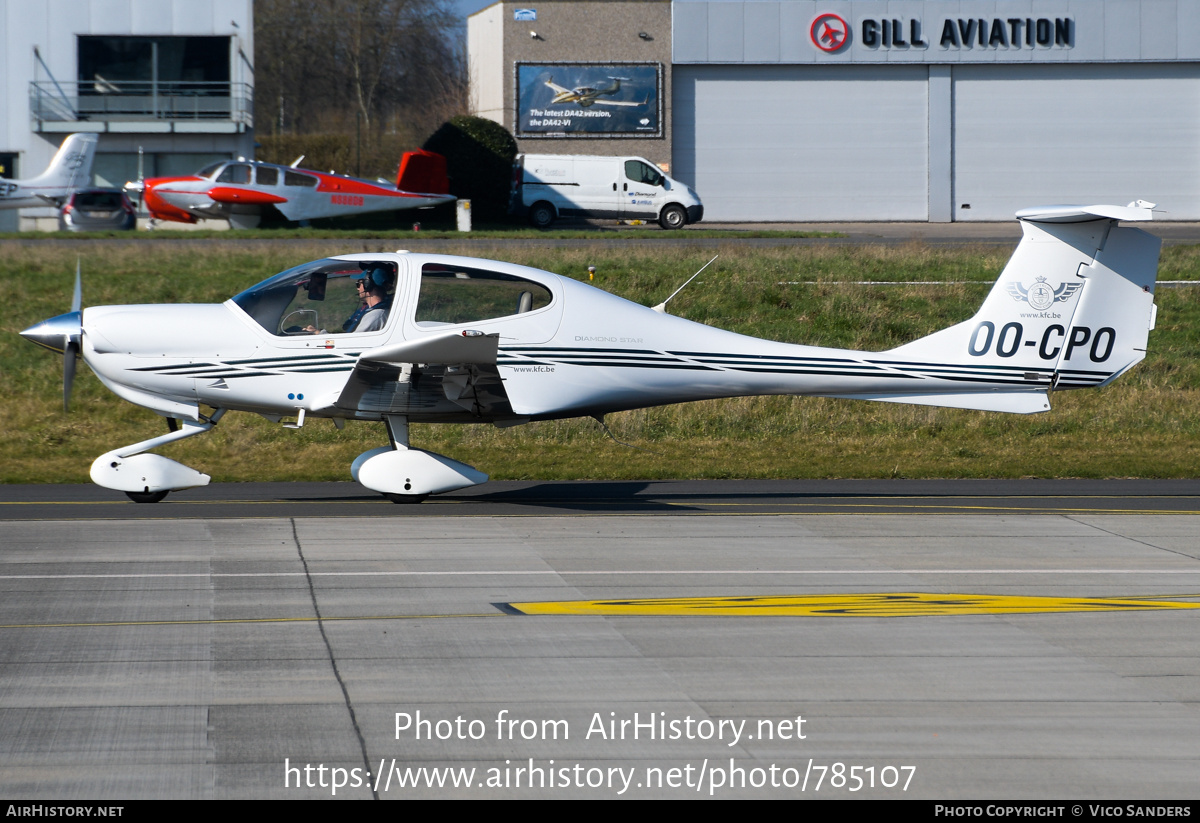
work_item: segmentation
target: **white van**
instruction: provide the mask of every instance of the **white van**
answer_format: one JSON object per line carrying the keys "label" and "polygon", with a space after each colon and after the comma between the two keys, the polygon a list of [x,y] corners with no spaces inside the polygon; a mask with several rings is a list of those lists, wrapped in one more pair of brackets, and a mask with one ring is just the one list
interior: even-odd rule
{"label": "white van", "polygon": [[675,229],[702,220],[703,206],[695,190],[663,174],[655,165],[640,157],[518,154],[515,160],[509,211],[518,216],[527,216],[534,227],[547,228],[559,217],[577,217],[657,220],[664,229]]}

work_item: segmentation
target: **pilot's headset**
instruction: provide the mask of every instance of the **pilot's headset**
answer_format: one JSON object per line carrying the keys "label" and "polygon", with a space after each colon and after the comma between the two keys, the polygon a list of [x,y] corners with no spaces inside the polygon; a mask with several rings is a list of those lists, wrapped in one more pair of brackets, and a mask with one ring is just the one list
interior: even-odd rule
{"label": "pilot's headset", "polygon": [[392,278],[387,269],[381,266],[375,266],[370,269],[363,272],[361,278],[367,282],[368,290],[374,290],[378,289],[381,293],[386,294]]}

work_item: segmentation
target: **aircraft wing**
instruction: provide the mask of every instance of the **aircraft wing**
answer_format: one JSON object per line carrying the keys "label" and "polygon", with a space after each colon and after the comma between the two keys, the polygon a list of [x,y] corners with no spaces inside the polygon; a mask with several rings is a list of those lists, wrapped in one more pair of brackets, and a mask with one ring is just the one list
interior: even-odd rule
{"label": "aircraft wing", "polygon": [[496,365],[499,338],[499,334],[470,334],[454,332],[400,343],[363,352],[359,360],[392,363],[426,363]]}
{"label": "aircraft wing", "polygon": [[551,80],[548,80],[543,83],[558,94],[564,94],[562,93],[572,94],[573,90],[561,86],[555,83]]}
{"label": "aircraft wing", "polygon": [[478,415],[512,414],[496,364],[499,340],[499,334],[475,334],[468,336],[458,331],[381,347],[363,352],[340,394],[330,405],[342,409],[401,414],[423,411],[429,413],[461,414],[464,409]]}
{"label": "aircraft wing", "polygon": [[625,106],[632,107],[645,105],[646,100],[641,102],[635,101],[622,101],[608,100],[600,98],[596,98],[593,102],[594,105],[619,106]]}

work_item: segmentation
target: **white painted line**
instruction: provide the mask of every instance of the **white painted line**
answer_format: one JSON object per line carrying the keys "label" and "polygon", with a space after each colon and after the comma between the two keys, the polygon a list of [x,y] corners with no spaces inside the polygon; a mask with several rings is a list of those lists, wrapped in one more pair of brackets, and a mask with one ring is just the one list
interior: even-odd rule
{"label": "white painted line", "polygon": [[[568,571],[546,570],[415,571],[341,572],[311,572],[308,577],[403,577],[510,576],[610,576],[759,575],[1045,575],[1077,574],[1158,575],[1200,575],[1200,568],[1188,569],[1165,569],[936,569],[818,570],[584,570]],[[137,579],[167,579],[198,578],[202,579],[307,577],[304,572],[266,572],[262,573],[168,573],[112,574],[24,575],[0,575],[0,580]]]}

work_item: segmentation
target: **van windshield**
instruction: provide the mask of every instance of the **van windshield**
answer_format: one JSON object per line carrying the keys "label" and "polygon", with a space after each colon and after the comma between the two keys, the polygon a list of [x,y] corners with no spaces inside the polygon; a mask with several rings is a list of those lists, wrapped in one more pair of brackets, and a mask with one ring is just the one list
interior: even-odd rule
{"label": "van windshield", "polygon": [[664,178],[660,172],[644,162],[636,160],[627,160],[625,164],[625,173],[627,178],[632,181],[657,187],[662,185]]}

